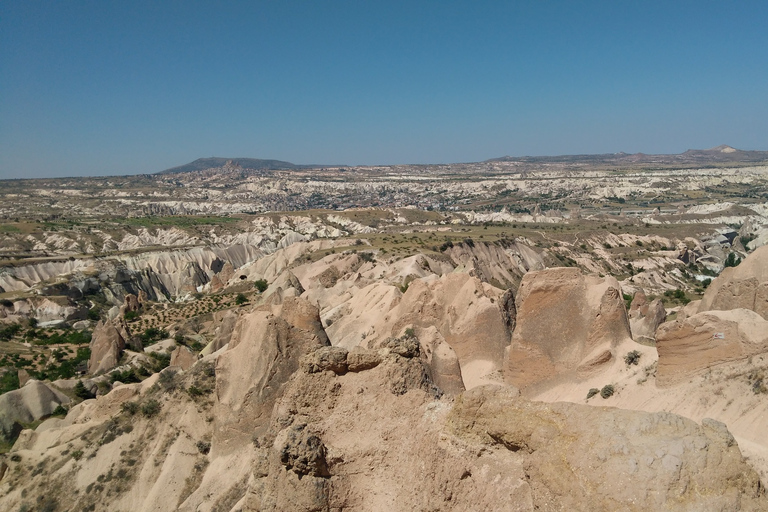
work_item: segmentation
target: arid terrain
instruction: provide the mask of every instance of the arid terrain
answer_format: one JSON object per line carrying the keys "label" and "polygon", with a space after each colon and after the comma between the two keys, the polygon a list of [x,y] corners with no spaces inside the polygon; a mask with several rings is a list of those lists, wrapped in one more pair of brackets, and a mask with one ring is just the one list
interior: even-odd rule
{"label": "arid terrain", "polygon": [[553,510],[768,510],[768,202],[768,154],[721,147],[675,155],[607,155],[496,159],[478,163],[370,167],[310,166],[251,159],[204,159],[154,175],[1,181],[0,190],[0,510],[228,511]]}

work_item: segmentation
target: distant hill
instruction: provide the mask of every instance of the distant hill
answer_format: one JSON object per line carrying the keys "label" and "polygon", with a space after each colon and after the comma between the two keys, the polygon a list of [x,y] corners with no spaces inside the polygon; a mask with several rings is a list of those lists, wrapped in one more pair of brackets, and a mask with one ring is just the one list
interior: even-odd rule
{"label": "distant hill", "polygon": [[297,165],[289,162],[276,160],[245,158],[233,158],[212,157],[208,158],[201,158],[187,164],[158,172],[157,174],[162,174],[185,173],[198,171],[215,168],[222,168],[228,165],[234,168],[238,167],[244,170],[287,170],[309,168],[318,166]]}
{"label": "distant hill", "polygon": [[487,160],[487,162],[514,162],[537,163],[581,163],[619,165],[624,164],[697,164],[702,165],[718,163],[755,163],[768,161],[768,151],[744,151],[725,145],[721,145],[710,149],[698,150],[690,149],[680,154],[655,155],[640,153],[630,154],[622,152],[605,154],[581,155],[535,156],[512,157],[508,156]]}

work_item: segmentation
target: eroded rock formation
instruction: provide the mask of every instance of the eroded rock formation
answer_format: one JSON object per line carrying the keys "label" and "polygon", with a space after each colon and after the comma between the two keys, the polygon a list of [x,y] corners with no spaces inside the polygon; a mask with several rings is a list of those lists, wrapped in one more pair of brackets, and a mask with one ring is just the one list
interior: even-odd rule
{"label": "eroded rock formation", "polygon": [[618,282],[614,279],[583,275],[578,269],[566,268],[555,268],[526,274],[521,283],[516,299],[517,323],[505,363],[504,374],[505,381],[521,388],[529,386],[566,373],[589,373],[614,358],[614,348],[620,343],[632,337]]}

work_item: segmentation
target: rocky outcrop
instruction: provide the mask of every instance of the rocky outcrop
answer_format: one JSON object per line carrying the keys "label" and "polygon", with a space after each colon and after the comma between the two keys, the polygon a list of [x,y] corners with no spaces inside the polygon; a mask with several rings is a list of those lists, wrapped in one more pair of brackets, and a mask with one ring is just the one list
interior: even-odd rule
{"label": "rocky outcrop", "polygon": [[553,378],[565,373],[589,373],[612,359],[614,348],[620,343],[631,338],[630,329],[618,282],[614,279],[582,275],[578,269],[566,268],[554,268],[526,274],[521,283],[516,299],[517,313],[517,325],[513,335],[504,370],[504,377],[507,382],[522,388]]}
{"label": "rocky outcrop", "polygon": [[643,291],[638,291],[634,296],[628,314],[630,327],[633,339],[640,342],[653,342],[655,338],[656,329],[666,320],[666,310],[663,303],[659,298],[649,302]]}
{"label": "rocky outcrop", "polygon": [[171,353],[170,366],[180,367],[183,371],[188,369],[198,360],[194,352],[185,346],[179,346]]}
{"label": "rocky outcrop", "polygon": [[682,381],[722,363],[747,358],[752,355],[768,351],[768,322],[753,311],[745,309],[735,309],[727,311],[706,311],[683,319],[665,323],[658,329],[656,337],[656,346],[659,356],[656,380],[659,386],[669,386]]}
{"label": "rocky outcrop", "polygon": [[728,267],[712,282],[705,292],[698,309],[699,312],[714,310],[726,310],[738,308],[744,308],[754,311],[768,321],[768,245],[757,249],[736,267]]}
{"label": "rocky outcrop", "polygon": [[[438,353],[438,359],[456,357],[461,369],[461,379],[468,388],[488,381],[489,376],[501,370],[505,349],[509,344],[508,312],[499,301],[504,292],[465,273],[452,273],[440,277],[432,276],[412,281],[398,302],[398,291],[377,284],[366,288],[359,298],[338,309],[333,318],[338,318],[329,329],[335,343],[352,345],[359,344],[373,346],[389,337],[399,337],[409,328],[413,328],[419,333],[425,332],[427,346],[421,347],[426,354]],[[364,340],[354,334],[356,322],[359,334],[361,321],[371,323]],[[439,343],[446,343],[447,347],[437,350]],[[443,366],[436,374],[443,373],[447,367]],[[426,334],[433,327],[436,334]]]}
{"label": "rocky outcrop", "polygon": [[[105,396],[74,406],[66,419],[46,422],[34,432],[25,430],[15,448],[3,505],[13,511],[26,502],[41,502],[56,488],[56,502],[63,511],[96,504],[103,508],[192,512],[198,510],[323,511],[442,510],[762,510],[767,505],[757,474],[747,466],[726,426],[708,419],[698,424],[669,413],[652,414],[563,403],[547,404],[526,401],[510,386],[483,386],[444,400],[432,383],[422,348],[411,335],[382,341],[378,348],[345,350],[327,345],[316,308],[301,298],[288,298],[279,306],[262,307],[242,316],[227,351],[204,359],[185,372],[166,371],[146,383],[119,386]],[[130,415],[129,401],[142,410],[152,404],[156,413]],[[57,472],[41,475],[32,471],[43,460]],[[71,463],[73,450],[80,451],[89,466]],[[196,397],[183,391],[196,385]]]}
{"label": "rocky outcrop", "polygon": [[517,502],[518,510],[589,510],[596,511],[633,510],[755,510],[766,504],[764,490],[758,476],[745,462],[733,437],[721,422],[705,419],[700,426],[690,420],[668,413],[647,413],[563,403],[548,404],[523,400],[507,388],[480,387],[466,392],[458,398],[448,421],[453,433],[466,441],[492,446],[522,459],[526,474],[519,485],[526,487],[527,503]]}
{"label": "rocky outcrop", "polygon": [[90,374],[98,374],[103,373],[117,366],[124,349],[129,345],[137,351],[142,351],[140,341],[134,339],[130,336],[124,323],[120,319],[100,321],[94,329],[90,344],[91,355],[88,364],[88,370]]}
{"label": "rocky outcrop", "polygon": [[58,406],[69,403],[70,399],[62,393],[37,380],[31,380],[21,388],[0,395],[0,441],[7,442],[16,438],[22,429],[22,424],[30,423],[44,417],[51,415]]}
{"label": "rocky outcrop", "polygon": [[302,356],[319,347],[330,345],[319,318],[318,309],[301,298],[288,298],[281,305],[262,309],[240,317],[234,329],[228,350],[218,357],[216,363],[216,393],[218,399],[214,409],[214,429],[215,435],[214,450],[224,452],[234,450],[244,439],[247,443],[255,435],[260,435],[268,428],[270,414],[275,403],[282,394],[282,386],[299,367],[299,362]]}

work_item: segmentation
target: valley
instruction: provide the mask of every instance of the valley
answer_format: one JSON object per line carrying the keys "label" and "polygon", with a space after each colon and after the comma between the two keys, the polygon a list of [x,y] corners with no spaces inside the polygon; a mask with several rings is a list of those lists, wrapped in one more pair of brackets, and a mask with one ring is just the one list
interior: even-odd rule
{"label": "valley", "polygon": [[0,181],[0,503],[6,510],[232,510],[762,510],[767,506],[768,446],[763,436],[768,420],[768,155],[722,147],[674,155],[605,155],[498,159],[475,163],[435,165],[285,167],[287,162],[223,159],[135,176]]}

